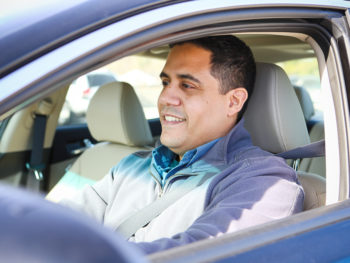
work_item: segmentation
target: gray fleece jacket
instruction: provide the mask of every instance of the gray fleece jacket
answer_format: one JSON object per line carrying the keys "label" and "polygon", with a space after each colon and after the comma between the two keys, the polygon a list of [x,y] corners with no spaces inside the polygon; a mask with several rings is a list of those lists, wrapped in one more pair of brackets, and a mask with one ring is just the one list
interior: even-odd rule
{"label": "gray fleece jacket", "polygon": [[302,211],[304,195],[302,188],[299,184],[294,170],[287,165],[284,160],[260,149],[252,145],[250,137],[241,120],[229,134],[219,140],[191,151],[181,163],[173,165],[172,161],[174,154],[163,145],[152,151],[138,152],[125,158],[106,175],[103,179],[92,186],[88,186],[73,200],[65,203],[70,206],[83,211],[107,226],[115,230],[123,221],[154,201],[195,182],[200,176],[201,184],[174,202],[148,224],[137,231],[129,240],[133,242],[146,253],[151,253],[228,233],[290,215]]}

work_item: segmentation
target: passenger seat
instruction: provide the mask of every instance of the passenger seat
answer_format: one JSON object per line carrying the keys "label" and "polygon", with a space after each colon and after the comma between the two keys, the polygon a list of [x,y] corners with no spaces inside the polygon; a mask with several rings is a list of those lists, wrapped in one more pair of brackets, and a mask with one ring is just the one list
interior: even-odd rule
{"label": "passenger seat", "polygon": [[46,198],[52,201],[58,201],[73,195],[86,184],[91,184],[100,179],[114,166],[124,157],[137,151],[151,149],[154,142],[149,125],[146,119],[140,102],[132,86],[124,82],[112,82],[100,87],[94,95],[89,104],[87,112],[87,125],[92,135],[99,143],[88,149],[81,155],[48,195]]}

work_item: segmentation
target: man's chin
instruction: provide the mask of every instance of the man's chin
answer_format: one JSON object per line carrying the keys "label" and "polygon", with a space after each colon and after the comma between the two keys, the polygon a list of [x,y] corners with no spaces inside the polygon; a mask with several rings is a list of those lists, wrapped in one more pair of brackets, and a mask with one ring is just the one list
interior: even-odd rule
{"label": "man's chin", "polygon": [[181,142],[172,138],[166,138],[165,136],[161,136],[160,139],[161,144],[167,147],[172,151],[177,154],[180,154],[182,152],[181,149]]}

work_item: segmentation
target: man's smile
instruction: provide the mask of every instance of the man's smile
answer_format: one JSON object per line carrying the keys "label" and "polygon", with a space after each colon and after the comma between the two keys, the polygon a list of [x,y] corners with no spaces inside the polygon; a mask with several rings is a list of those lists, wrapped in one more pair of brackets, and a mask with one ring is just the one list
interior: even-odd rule
{"label": "man's smile", "polygon": [[164,114],[163,117],[163,123],[166,124],[179,124],[184,122],[187,120],[184,118],[180,118],[182,117],[172,115]]}

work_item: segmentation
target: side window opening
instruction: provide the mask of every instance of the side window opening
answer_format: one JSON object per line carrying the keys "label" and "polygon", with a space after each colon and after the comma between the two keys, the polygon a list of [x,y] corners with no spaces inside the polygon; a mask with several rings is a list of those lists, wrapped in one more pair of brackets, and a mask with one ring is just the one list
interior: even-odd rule
{"label": "side window opening", "polygon": [[323,114],[322,97],[321,90],[320,75],[318,70],[318,66],[317,59],[313,57],[314,58],[309,58],[303,59],[286,61],[278,64],[285,70],[289,77],[291,81],[293,86],[300,88],[307,92],[311,99],[313,108],[313,113],[310,119],[316,121],[323,121]]}

